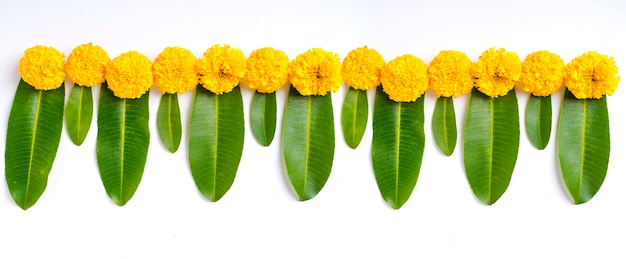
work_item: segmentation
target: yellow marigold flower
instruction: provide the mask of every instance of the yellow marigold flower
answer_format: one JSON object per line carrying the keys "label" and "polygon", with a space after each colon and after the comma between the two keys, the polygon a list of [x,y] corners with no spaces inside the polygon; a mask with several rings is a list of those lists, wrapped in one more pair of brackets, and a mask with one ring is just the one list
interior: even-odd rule
{"label": "yellow marigold flower", "polygon": [[245,78],[249,87],[263,93],[272,93],[278,90],[289,82],[289,59],[284,52],[270,47],[258,49],[252,52],[247,60],[247,66]]}
{"label": "yellow marigold flower", "polygon": [[470,92],[473,86],[472,73],[472,62],[464,53],[452,50],[446,50],[440,52],[430,63],[427,69],[427,73],[430,87],[438,97],[448,97],[453,96],[457,97],[461,95]]}
{"label": "yellow marigold flower", "polygon": [[197,86],[199,79],[195,66],[196,66],[196,59],[192,52],[187,49],[178,47],[167,47],[159,54],[152,65],[152,71],[154,79],[154,84],[160,89],[163,94],[168,93],[172,94],[177,93],[182,93],[188,90],[192,90]]}
{"label": "yellow marigold flower", "polygon": [[573,93],[575,97],[580,99],[587,98],[593,98],[600,99],[604,94],[612,95],[616,89],[620,79],[614,59],[605,55],[590,51],[572,59],[570,63],[565,66],[564,78],[564,82],[569,91]]}
{"label": "yellow marigold flower", "polygon": [[355,49],[349,52],[343,62],[341,73],[343,79],[347,85],[356,89],[367,90],[380,85],[380,80],[382,68],[385,66],[385,61],[381,54],[380,55],[377,51],[366,46]]}
{"label": "yellow marigold flower", "polygon": [[129,51],[118,56],[108,63],[105,77],[108,84],[108,88],[113,91],[114,95],[120,98],[130,98],[132,99],[141,97],[153,85],[152,66],[151,62],[146,56],[135,51]]}
{"label": "yellow marigold flower", "polygon": [[336,92],[342,84],[341,73],[341,64],[337,54],[317,48],[313,48],[297,56],[295,60],[291,61],[289,68],[290,79],[292,84],[299,92],[303,96],[317,95],[324,96],[330,91]]}
{"label": "yellow marigold flower", "polygon": [[88,87],[100,84],[105,81],[105,76],[106,66],[111,59],[104,49],[99,46],[95,46],[91,43],[81,45],[75,48],[68,57],[68,59],[65,65],[65,70],[70,80],[79,85]]}
{"label": "yellow marigold flower", "polygon": [[502,48],[497,49],[491,48],[481,54],[478,61],[473,65],[474,73],[474,83],[478,90],[488,96],[496,98],[507,94],[512,89],[519,80],[521,75],[521,62],[516,53],[507,51]]}
{"label": "yellow marigold flower", "polygon": [[65,80],[65,75],[63,63],[64,61],[64,55],[60,52],[52,47],[42,46],[38,45],[25,50],[23,57],[20,59],[19,64],[18,71],[21,77],[24,81],[38,90],[50,90],[59,88]]}
{"label": "yellow marigold flower", "polygon": [[205,52],[202,59],[197,62],[197,70],[200,76],[200,81],[205,88],[216,94],[221,94],[230,92],[233,88],[237,86],[244,77],[246,70],[246,59],[242,51],[236,48],[232,48],[228,45],[224,45],[216,44]]}
{"label": "yellow marigold flower", "polygon": [[558,90],[563,85],[563,78],[564,62],[558,55],[547,51],[538,51],[527,55],[522,64],[522,72],[520,80],[520,84],[524,91],[528,92],[536,96],[549,96]]}
{"label": "yellow marigold flower", "polygon": [[422,60],[410,54],[406,54],[398,57],[391,61],[383,68],[381,76],[381,81],[384,92],[388,94],[390,99],[399,102],[412,102],[424,94],[428,87],[427,66]]}

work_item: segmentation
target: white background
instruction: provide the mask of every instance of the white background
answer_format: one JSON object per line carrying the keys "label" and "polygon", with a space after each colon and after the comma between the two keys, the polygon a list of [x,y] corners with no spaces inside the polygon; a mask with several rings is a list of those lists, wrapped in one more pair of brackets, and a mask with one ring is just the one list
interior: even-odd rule
{"label": "white background", "polygon": [[[333,96],[336,133],[336,151],[333,170],[325,187],[317,197],[307,202],[298,202],[287,181],[280,146],[280,123],[275,141],[266,149],[254,140],[249,127],[249,107],[252,91],[243,90],[246,119],[245,145],[238,174],[230,191],[217,203],[208,202],[197,191],[189,171],[185,140],[176,154],[167,153],[156,134],[155,115],[160,95],[155,87],[151,93],[151,139],[148,159],[143,179],[133,199],[125,207],[118,207],[108,199],[100,180],[95,158],[96,118],[84,144],[79,147],[73,145],[64,130],[46,191],[35,206],[25,212],[16,206],[9,195],[4,176],[0,178],[0,258],[257,258],[261,257],[284,258],[413,258],[419,256],[426,258],[624,258],[626,254],[626,195],[625,124],[626,89],[619,89],[608,99],[612,135],[611,159],[604,185],[593,200],[583,205],[574,206],[562,184],[556,153],[556,125],[563,89],[553,97],[553,135],[546,150],[538,151],[530,145],[522,122],[519,156],[509,189],[494,206],[484,206],[474,197],[464,175],[461,136],[454,155],[447,158],[436,149],[430,127],[435,98],[431,91],[427,91],[425,109],[426,144],[419,181],[412,196],[401,210],[393,210],[381,199],[374,179],[370,158],[372,131],[369,123],[362,144],[355,150],[349,149],[343,140],[339,119],[345,91],[344,87]],[[522,60],[530,52],[545,49],[559,54],[566,62],[587,51],[594,50],[613,56],[620,68],[626,68],[626,1],[432,1],[428,3],[393,1],[287,1],[99,1],[2,1],[0,9],[0,128],[0,150],[4,153],[7,120],[18,79],[17,64],[25,49],[38,44],[53,46],[68,55],[75,46],[90,42],[102,46],[112,58],[128,50],[138,50],[153,59],[167,46],[188,47],[198,58],[212,44],[223,43],[239,48],[247,55],[256,48],[270,46],[285,51],[291,59],[310,48],[319,47],[339,54],[342,60],[351,49],[366,45],[378,50],[388,62],[399,55],[411,53],[428,63],[440,50],[453,49],[465,52],[474,61],[482,51],[494,46],[517,52]],[[468,96],[455,99],[459,130],[462,131]],[[180,95],[182,114],[186,128],[193,92]],[[520,117],[524,117],[527,95],[518,90]],[[279,119],[282,115],[287,89],[278,93]],[[370,109],[373,104],[373,91],[370,91]]]}

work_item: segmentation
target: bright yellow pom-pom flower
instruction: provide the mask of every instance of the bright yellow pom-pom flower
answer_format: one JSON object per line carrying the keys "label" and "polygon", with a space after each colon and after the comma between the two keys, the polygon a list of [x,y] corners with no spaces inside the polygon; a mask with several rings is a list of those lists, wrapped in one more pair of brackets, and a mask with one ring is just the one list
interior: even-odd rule
{"label": "bright yellow pom-pom flower", "polygon": [[473,75],[474,79],[474,83],[478,90],[486,95],[496,98],[507,94],[512,89],[519,80],[521,76],[521,62],[516,53],[507,51],[502,48],[496,49],[492,47],[481,54],[478,60],[473,67],[474,71]]}
{"label": "bright yellow pom-pom flower", "polygon": [[258,49],[252,52],[247,60],[247,65],[245,79],[249,87],[256,90],[261,93],[272,93],[278,90],[289,82],[289,59],[284,52],[270,47]]}
{"label": "bright yellow pom-pom flower", "polygon": [[472,62],[464,53],[452,50],[446,50],[440,52],[431,62],[428,67],[427,71],[430,87],[438,97],[448,97],[453,96],[457,97],[461,95],[470,92],[473,86],[472,73]]}
{"label": "bright yellow pom-pom flower", "polygon": [[64,63],[64,55],[60,52],[52,47],[42,46],[38,45],[25,50],[23,57],[20,59],[19,64],[18,71],[21,77],[24,81],[38,90],[50,90],[59,88],[65,80]]}
{"label": "bright yellow pom-pom flower", "polygon": [[366,46],[355,49],[349,52],[343,62],[341,73],[343,79],[348,86],[361,90],[367,90],[380,85],[381,71],[385,64],[385,60],[377,51]]}
{"label": "bright yellow pom-pom flower", "polygon": [[582,99],[587,98],[593,98],[600,99],[604,94],[612,95],[616,89],[620,79],[617,67],[613,58],[594,52],[588,52],[571,60],[571,62],[565,66],[564,82],[570,92],[572,92],[576,98]]}
{"label": "bright yellow pom-pom flower", "polygon": [[109,88],[118,98],[129,98],[133,99],[141,97],[153,85],[152,66],[151,62],[146,56],[135,51],[129,51],[118,56],[108,63],[105,77]]}
{"label": "bright yellow pom-pom flower", "polygon": [[428,87],[427,67],[422,60],[410,54],[406,54],[398,57],[391,61],[383,68],[381,76],[381,81],[384,92],[388,94],[390,99],[397,102],[412,102],[424,94]]}
{"label": "bright yellow pom-pom flower", "polygon": [[111,59],[104,49],[99,46],[96,46],[89,42],[88,44],[84,44],[77,47],[71,52],[65,65],[65,70],[70,80],[81,86],[89,87],[101,84],[105,79],[106,66]]}
{"label": "bright yellow pom-pom flower", "polygon": [[563,84],[563,78],[564,62],[558,55],[547,51],[538,51],[527,55],[522,64],[522,74],[520,80],[520,84],[524,91],[528,92],[536,96],[548,96],[556,92]]}
{"label": "bright yellow pom-pom flower", "polygon": [[324,96],[330,91],[336,92],[342,84],[341,73],[341,64],[337,54],[317,48],[313,48],[297,56],[295,60],[291,61],[289,68],[290,80],[292,84],[298,91],[303,96],[317,95]]}
{"label": "bright yellow pom-pom flower", "polygon": [[205,88],[216,94],[221,94],[230,92],[233,88],[237,86],[244,77],[246,70],[246,59],[242,51],[236,48],[232,48],[228,45],[224,45],[216,44],[205,52],[202,58],[197,63],[197,70],[200,76],[200,82]]}
{"label": "bright yellow pom-pom flower", "polygon": [[154,84],[160,89],[163,94],[167,93],[171,94],[184,92],[195,88],[199,82],[199,78],[195,67],[196,65],[196,58],[188,49],[177,47],[167,47],[156,58],[152,66],[152,71],[154,79]]}

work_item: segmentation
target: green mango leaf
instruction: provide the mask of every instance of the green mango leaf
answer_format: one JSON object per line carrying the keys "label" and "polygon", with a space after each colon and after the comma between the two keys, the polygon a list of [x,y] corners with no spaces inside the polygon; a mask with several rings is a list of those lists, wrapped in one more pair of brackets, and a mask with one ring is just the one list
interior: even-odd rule
{"label": "green mango leaf", "polygon": [[432,120],[432,128],[436,144],[440,151],[447,156],[449,156],[454,152],[457,139],[457,134],[456,119],[453,100],[452,97],[439,97],[436,102]]}
{"label": "green mango leaf", "polygon": [[300,201],[308,200],[316,196],[326,183],[331,171],[334,155],[335,141],[333,112],[331,95],[319,96],[302,96],[295,88],[291,87],[286,103],[283,124],[282,147],[289,179]]}
{"label": "green mango leaf", "polygon": [[551,96],[541,97],[535,96],[531,94],[527,103],[526,118],[526,128],[528,136],[531,142],[537,149],[542,150],[547,146],[551,134],[552,114]]}
{"label": "green mango leaf", "polygon": [[64,85],[57,89],[46,91],[37,90],[21,79],[16,91],[8,121],[5,154],[5,176],[9,191],[13,199],[18,206],[25,210],[34,205],[43,193],[47,185],[48,177],[55,159],[59,144],[63,125],[63,114],[65,94]]}
{"label": "green mango leaf", "polygon": [[563,179],[572,197],[575,204],[581,204],[590,200],[599,190],[605,178],[608,167],[610,151],[610,137],[608,112],[606,96],[599,99],[577,99],[567,88],[564,94],[558,126],[557,139],[557,148]]}
{"label": "green mango leaf", "polygon": [[421,166],[425,143],[424,122],[424,96],[420,97],[414,102],[396,102],[388,98],[387,94],[383,92],[382,87],[378,87],[375,99],[373,119],[372,160],[377,185],[384,200],[394,209],[400,209],[409,198],[417,182]]}
{"label": "green mango leaf", "polygon": [[275,134],[276,124],[276,115],[277,111],[276,100],[276,93],[260,93],[255,91],[251,104],[251,113],[250,117],[251,121],[251,128],[254,138],[263,146],[269,146],[272,142]]}
{"label": "green mango leaf", "polygon": [[204,197],[214,202],[218,201],[230,188],[233,184],[242,154],[244,142],[244,118],[242,97],[239,85],[229,93],[217,95],[198,85],[196,91],[191,113],[188,156],[192,175],[198,189]]}
{"label": "green mango leaf", "polygon": [[[93,115],[93,99],[91,87],[87,87],[74,84],[69,96],[68,102],[65,111],[65,117],[67,129],[70,139],[75,145],[80,146],[84,141],[90,128]],[[106,82],[102,84],[106,88]]]}
{"label": "green mango leaf", "polygon": [[495,203],[507,189],[514,169],[519,148],[519,140],[520,136],[518,104],[516,94],[514,89],[504,96],[493,98],[485,95],[474,88],[471,93],[469,105],[467,112],[466,125],[464,133],[464,162],[467,179],[476,197],[482,202],[488,205]]}
{"label": "green mango leaf", "polygon": [[366,91],[355,89],[349,86],[345,97],[342,109],[342,113],[341,122],[344,138],[348,146],[353,149],[356,149],[360,143],[364,134],[367,123],[368,115],[368,100]]}
{"label": "green mango leaf", "polygon": [[108,87],[101,87],[97,120],[98,130],[96,142],[96,154],[98,166],[103,184],[108,195],[117,205],[123,206],[132,198],[141,180],[147,157],[150,139],[149,124],[149,92],[144,94],[139,99],[123,99],[116,97]]}
{"label": "green mango leaf", "polygon": [[156,123],[157,121],[157,128],[161,142],[171,153],[175,153],[178,149],[181,141],[182,131],[180,111],[178,100],[178,95],[175,94],[166,93],[162,95],[157,113]]}

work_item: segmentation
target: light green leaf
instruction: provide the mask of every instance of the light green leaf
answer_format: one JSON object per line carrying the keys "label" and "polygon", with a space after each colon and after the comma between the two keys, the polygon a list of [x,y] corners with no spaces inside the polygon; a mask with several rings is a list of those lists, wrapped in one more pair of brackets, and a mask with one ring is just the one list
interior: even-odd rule
{"label": "light green leaf", "polygon": [[63,113],[65,94],[65,89],[63,83],[58,89],[46,91],[37,90],[21,79],[16,91],[8,121],[5,155],[5,177],[10,192],[13,199],[18,206],[25,210],[34,205],[43,193],[47,185],[48,177],[57,153],[63,124]]}
{"label": "light green leaf", "polygon": [[300,201],[311,199],[319,193],[325,184],[331,172],[334,154],[335,141],[333,111],[331,95],[319,96],[301,96],[295,88],[291,87],[286,104],[283,125],[282,146],[287,172],[291,183]]}
{"label": "light green leaf", "polygon": [[541,97],[535,96],[531,94],[527,103],[526,116],[526,128],[528,136],[531,142],[537,149],[542,150],[547,146],[551,134],[552,116],[552,111],[551,96]]}
{"label": "light green leaf", "polygon": [[366,91],[355,89],[349,86],[345,97],[342,109],[341,123],[344,138],[348,146],[353,149],[357,148],[361,141],[364,134],[367,123],[368,115],[368,100]]}
{"label": "light green leaf", "polygon": [[424,122],[424,96],[420,97],[414,102],[397,102],[390,100],[379,86],[375,98],[373,121],[372,160],[376,182],[383,198],[393,209],[400,209],[409,198],[417,182],[421,166],[425,143]]}
{"label": "light green leaf", "polygon": [[182,131],[180,111],[178,100],[178,95],[175,94],[166,93],[162,95],[157,113],[156,123],[157,121],[157,128],[161,142],[171,153],[175,153],[178,149],[181,141]]}
{"label": "light green leaf", "polygon": [[[87,87],[74,84],[74,85],[70,93],[65,112],[65,117],[67,129],[70,139],[75,145],[80,146],[86,137],[91,125],[93,114],[93,99],[91,87]],[[106,82],[102,84],[106,88]]]}
{"label": "light green leaf", "polygon": [[238,85],[229,93],[217,95],[207,90],[201,86],[197,86],[191,113],[188,156],[192,175],[198,189],[202,195],[211,201],[218,201],[230,188],[233,184],[242,154],[244,142],[244,121],[242,96]]}
{"label": "light green leaf", "polygon": [[572,197],[575,204],[581,204],[590,200],[599,190],[605,178],[608,167],[610,152],[610,137],[608,112],[606,96],[599,99],[578,99],[566,89],[564,94],[558,127],[557,142],[558,153],[563,179]]}
{"label": "light green leaf", "polygon": [[149,121],[149,92],[144,94],[139,99],[123,99],[116,97],[107,86],[101,87],[98,112],[98,131],[96,143],[96,154],[98,166],[103,184],[108,195],[117,205],[123,206],[132,198],[142,178],[148,152],[150,136],[148,121]]}
{"label": "light green leaf", "polygon": [[276,115],[277,111],[276,102],[276,93],[260,93],[255,91],[251,103],[251,113],[250,117],[251,121],[251,128],[254,138],[263,146],[269,146],[272,142],[275,134],[276,124]]}
{"label": "light green leaf", "polygon": [[485,95],[474,88],[471,93],[469,105],[467,112],[466,125],[464,133],[464,162],[467,179],[476,197],[482,202],[488,205],[495,203],[507,189],[514,169],[519,148],[519,141],[520,135],[518,106],[516,94],[514,89],[504,96],[493,98]]}
{"label": "light green leaf", "polygon": [[432,128],[436,144],[440,151],[447,156],[449,156],[454,152],[456,144],[457,138],[456,118],[455,114],[454,105],[452,97],[439,97],[436,102],[432,120]]}

